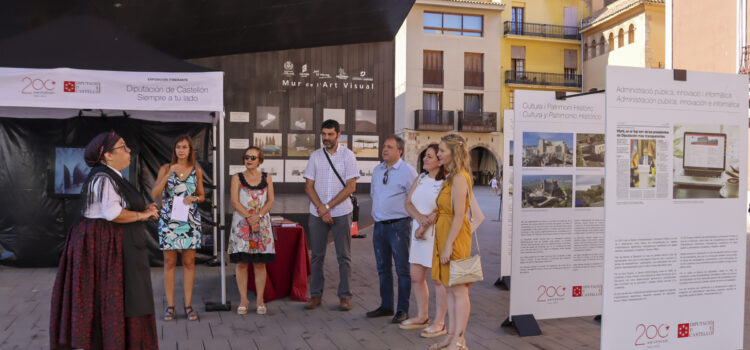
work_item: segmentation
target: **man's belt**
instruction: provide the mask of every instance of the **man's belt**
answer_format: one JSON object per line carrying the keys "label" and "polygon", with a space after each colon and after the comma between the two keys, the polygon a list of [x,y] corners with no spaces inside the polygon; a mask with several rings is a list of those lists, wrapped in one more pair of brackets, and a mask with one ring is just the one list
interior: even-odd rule
{"label": "man's belt", "polygon": [[392,224],[403,220],[409,219],[409,217],[402,217],[404,218],[400,218],[388,220],[379,221],[378,223],[388,225],[388,224]]}

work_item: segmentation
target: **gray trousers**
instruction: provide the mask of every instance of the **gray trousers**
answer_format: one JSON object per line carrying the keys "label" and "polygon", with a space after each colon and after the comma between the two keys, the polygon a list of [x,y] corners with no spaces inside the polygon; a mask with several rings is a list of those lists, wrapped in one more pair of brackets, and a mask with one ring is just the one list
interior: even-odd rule
{"label": "gray trousers", "polygon": [[309,240],[311,252],[311,262],[310,291],[311,296],[322,296],[324,285],[324,271],[323,271],[329,231],[332,233],[338,261],[340,278],[338,290],[338,297],[343,297],[350,298],[352,295],[350,291],[351,269],[351,241],[350,230],[352,218],[352,213],[343,216],[333,217],[334,222],[333,225],[328,225],[319,217],[310,214],[308,223],[309,233]]}

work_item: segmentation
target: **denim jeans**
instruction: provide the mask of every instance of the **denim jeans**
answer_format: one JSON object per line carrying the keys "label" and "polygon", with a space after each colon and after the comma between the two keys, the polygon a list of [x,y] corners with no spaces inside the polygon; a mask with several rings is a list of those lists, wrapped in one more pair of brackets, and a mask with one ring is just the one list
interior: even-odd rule
{"label": "denim jeans", "polygon": [[373,239],[373,243],[380,285],[381,307],[386,309],[393,310],[394,299],[393,294],[393,279],[391,258],[395,262],[396,272],[398,280],[398,304],[396,310],[401,311],[408,312],[411,286],[411,282],[409,260],[409,255],[411,228],[411,219],[407,218],[394,223],[384,224],[381,222],[376,222],[374,228]]}

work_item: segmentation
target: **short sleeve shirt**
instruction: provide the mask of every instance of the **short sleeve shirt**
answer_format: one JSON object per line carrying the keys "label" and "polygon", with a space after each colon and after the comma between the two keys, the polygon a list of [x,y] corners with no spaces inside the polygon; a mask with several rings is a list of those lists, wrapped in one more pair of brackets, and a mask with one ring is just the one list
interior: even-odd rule
{"label": "short sleeve shirt", "polygon": [[[371,213],[373,218],[376,222],[404,218],[410,216],[405,208],[406,198],[417,175],[413,166],[400,159],[388,170],[385,161],[374,168],[372,177],[371,186],[372,209]],[[388,173],[388,181],[384,185],[384,181],[386,170]]]}
{"label": "short sleeve shirt", "polygon": [[[332,169],[326,157],[324,148],[320,148],[313,152],[310,157],[305,172],[304,177],[314,181],[314,188],[320,199],[323,203],[327,203],[345,188]],[[360,176],[356,158],[353,152],[344,146],[339,145],[335,153],[329,155],[334,166],[345,183],[350,179],[359,177]],[[352,212],[353,208],[350,200],[346,199],[334,207],[330,208],[330,212],[332,217],[344,216]],[[317,217],[318,215],[315,205],[311,202],[309,208],[311,214]]]}

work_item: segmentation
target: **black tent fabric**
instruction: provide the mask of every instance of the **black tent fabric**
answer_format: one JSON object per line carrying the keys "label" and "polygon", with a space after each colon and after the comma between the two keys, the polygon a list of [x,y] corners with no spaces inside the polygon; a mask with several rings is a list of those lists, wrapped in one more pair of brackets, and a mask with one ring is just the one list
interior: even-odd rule
{"label": "black tent fabric", "polygon": [[[211,125],[196,123],[165,123],[142,121],[124,117],[108,118],[76,117],[68,119],[20,119],[0,118],[0,194],[0,253],[0,264],[19,266],[57,266],[69,226],[79,212],[79,199],[75,197],[58,197],[53,194],[55,147],[84,147],[96,134],[113,129],[120,134],[132,148],[131,154],[136,162],[137,184],[143,195],[150,198],[150,190],[160,167],[171,157],[171,149],[174,138],[181,134],[189,134],[194,140],[197,156],[204,169],[204,183],[207,188],[207,198],[211,197],[212,175],[208,155],[211,151]],[[153,238],[150,244],[151,265],[161,265],[162,255],[158,248],[156,223],[152,222],[149,231]],[[209,204],[201,207],[201,216],[211,218]],[[210,228],[203,227],[204,234],[210,234]]]}
{"label": "black tent fabric", "polygon": [[114,24],[106,20],[89,15],[71,15],[56,20],[40,27],[4,40],[0,44],[0,67],[29,68],[71,68],[97,70],[156,72],[205,72],[213,70],[186,62],[163,53],[142,42]]}
{"label": "black tent fabric", "polygon": [[[0,264],[20,266],[57,266],[68,227],[77,213],[78,199],[54,197],[50,188],[55,147],[84,147],[95,134],[112,129],[122,134],[137,156],[137,185],[146,196],[162,163],[168,162],[171,156],[171,143],[177,135],[186,133],[194,137],[203,150],[200,160],[208,161],[212,124],[190,123],[162,123],[123,117],[83,117],[72,115],[62,115],[57,119],[14,119],[0,113],[0,190],[4,194],[0,199]],[[27,68],[68,68],[96,70],[147,72],[206,72],[211,70],[169,56],[141,42],[120,28],[106,20],[87,15],[71,15],[51,22],[43,26],[0,42],[0,67]],[[161,264],[162,256],[154,239],[151,243],[151,265]],[[212,186],[212,164],[204,161],[204,184]],[[207,204],[201,214],[206,218],[212,218]],[[50,109],[53,113],[70,113],[63,110]],[[45,111],[46,118],[58,118]],[[156,238],[156,227],[153,223],[152,234]]]}

